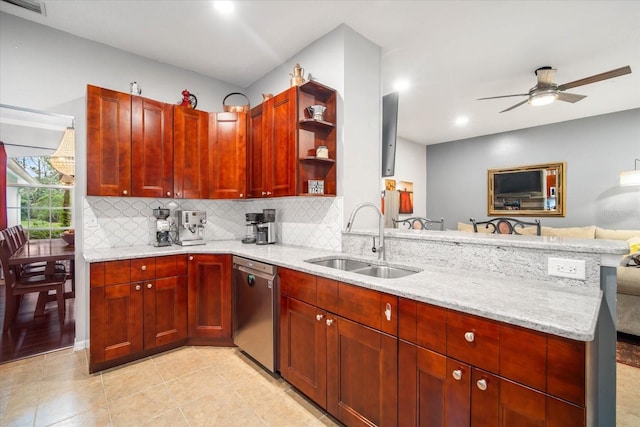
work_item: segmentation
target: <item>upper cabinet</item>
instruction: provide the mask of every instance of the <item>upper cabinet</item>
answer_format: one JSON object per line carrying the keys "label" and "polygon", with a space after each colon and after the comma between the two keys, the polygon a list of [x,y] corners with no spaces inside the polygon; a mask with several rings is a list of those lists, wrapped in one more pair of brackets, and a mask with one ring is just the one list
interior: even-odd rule
{"label": "upper cabinet", "polygon": [[248,165],[248,197],[270,197],[300,195],[336,195],[336,91],[313,80],[298,87],[292,87],[250,110],[250,139],[247,159]]}
{"label": "upper cabinet", "polygon": [[296,148],[296,86],[291,88],[265,101],[260,105],[251,110],[250,138],[249,153],[247,157],[248,173],[247,193],[249,197],[257,198],[266,197],[291,196],[296,194],[296,161],[297,157]]}
{"label": "upper cabinet", "polygon": [[209,113],[209,165],[210,169],[209,198],[216,199],[242,199],[246,197],[247,177],[246,171],[247,157],[247,113],[240,112]]}
{"label": "upper cabinet", "polygon": [[298,172],[297,195],[336,195],[336,91],[315,81],[310,81],[298,87],[298,115],[299,119],[297,123],[298,145]]}
{"label": "upper cabinet", "polygon": [[131,177],[132,181],[131,195],[137,197],[153,197],[157,198],[172,197],[173,185],[173,109],[171,105],[157,101],[136,96],[132,96],[131,103]]}
{"label": "upper cabinet", "polygon": [[89,85],[87,89],[87,195],[96,196],[172,197],[173,177],[173,111],[171,105],[156,101]]}
{"label": "upper cabinet", "polygon": [[208,113],[201,111],[179,106],[174,106],[174,121],[173,125],[174,153],[173,173],[174,177],[174,198],[204,199],[208,197],[209,170],[208,157],[208,132],[209,120]]}
{"label": "upper cabinet", "polygon": [[88,85],[87,103],[87,195],[118,196],[129,196],[131,191],[131,95]]}
{"label": "upper cabinet", "polygon": [[336,195],[336,91],[313,80],[300,86],[293,86],[255,107],[249,112],[206,112],[88,85],[87,90],[87,196],[104,196],[200,199],[235,199],[309,195]]}

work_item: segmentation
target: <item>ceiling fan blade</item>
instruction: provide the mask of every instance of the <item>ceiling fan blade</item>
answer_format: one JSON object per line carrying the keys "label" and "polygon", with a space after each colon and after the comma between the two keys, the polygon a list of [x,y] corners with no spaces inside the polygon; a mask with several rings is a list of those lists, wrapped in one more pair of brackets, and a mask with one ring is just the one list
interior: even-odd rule
{"label": "ceiling fan blade", "polygon": [[558,86],[558,90],[562,91],[579,86],[593,83],[604,80],[621,76],[632,72],[630,66],[626,66],[620,68],[609,71],[588,77],[564,84]]}
{"label": "ceiling fan blade", "polygon": [[561,92],[561,93],[558,94],[557,99],[558,100],[573,103],[577,102],[585,98],[587,96],[583,95],[575,94]]}
{"label": "ceiling fan blade", "polygon": [[514,109],[528,102],[528,99],[527,99],[506,109],[502,111],[499,112],[501,113],[506,112]]}
{"label": "ceiling fan blade", "polygon": [[486,97],[477,99],[478,100],[483,100],[494,99],[510,97],[523,96],[528,96],[528,94],[515,94],[511,95],[507,95],[490,97]]}
{"label": "ceiling fan blade", "polygon": [[536,74],[538,82],[538,87],[546,86],[550,86],[553,82],[554,77],[557,70],[555,69],[545,67],[540,69],[536,70]]}

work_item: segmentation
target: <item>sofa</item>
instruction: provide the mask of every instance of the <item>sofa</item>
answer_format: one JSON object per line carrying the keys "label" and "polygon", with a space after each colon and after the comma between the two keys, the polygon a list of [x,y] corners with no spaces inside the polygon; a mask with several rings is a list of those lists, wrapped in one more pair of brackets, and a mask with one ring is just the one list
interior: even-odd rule
{"label": "sofa", "polygon": [[[589,239],[625,240],[629,245],[630,253],[621,259],[620,265],[617,269],[617,331],[625,333],[640,336],[640,230],[617,230],[605,229],[595,226],[562,228],[541,226],[541,236],[550,236]],[[518,229],[518,233],[524,235],[536,235],[536,227],[526,227]],[[473,225],[469,223],[458,223],[458,231],[473,232]],[[490,228],[478,227],[478,233],[490,233],[494,230]]]}

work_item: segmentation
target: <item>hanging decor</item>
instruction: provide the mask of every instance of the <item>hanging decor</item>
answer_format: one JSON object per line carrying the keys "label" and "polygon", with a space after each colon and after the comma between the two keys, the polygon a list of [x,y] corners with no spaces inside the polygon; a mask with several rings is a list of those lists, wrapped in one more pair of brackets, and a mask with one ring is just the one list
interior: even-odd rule
{"label": "hanging decor", "polygon": [[68,127],[65,131],[61,142],[59,146],[52,156],[50,156],[50,163],[55,169],[63,175],[63,181],[69,181],[69,178],[75,176],[75,129],[72,127]]}

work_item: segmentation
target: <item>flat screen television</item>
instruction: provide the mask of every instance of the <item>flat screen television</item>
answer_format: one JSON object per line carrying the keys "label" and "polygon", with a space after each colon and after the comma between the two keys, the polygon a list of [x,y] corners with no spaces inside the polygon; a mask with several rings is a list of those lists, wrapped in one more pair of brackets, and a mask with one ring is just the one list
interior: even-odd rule
{"label": "flat screen television", "polygon": [[494,194],[500,194],[524,193],[537,192],[543,192],[543,175],[544,171],[540,170],[535,170],[533,171],[522,171],[510,173],[502,173],[494,175]]}

